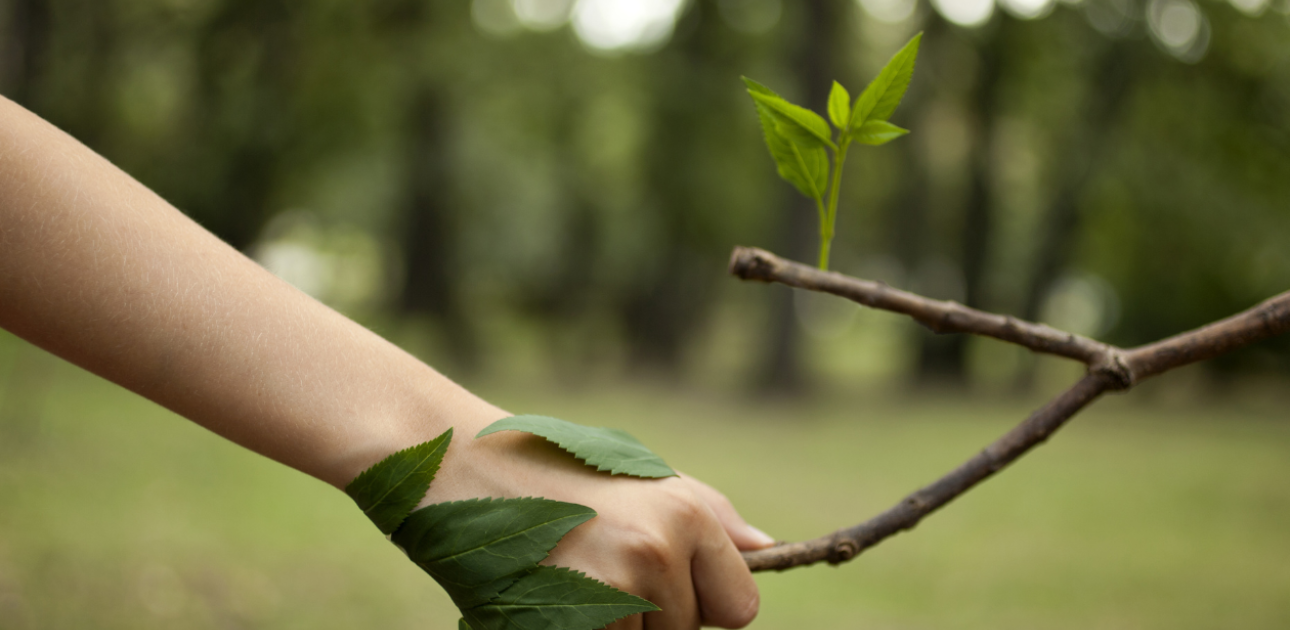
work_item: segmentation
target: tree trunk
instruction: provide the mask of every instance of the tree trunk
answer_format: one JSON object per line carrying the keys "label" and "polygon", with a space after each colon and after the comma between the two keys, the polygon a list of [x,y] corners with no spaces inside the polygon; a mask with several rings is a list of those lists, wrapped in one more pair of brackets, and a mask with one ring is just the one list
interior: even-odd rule
{"label": "tree trunk", "polygon": [[49,43],[51,20],[48,0],[12,0],[7,24],[8,32],[0,49],[0,89],[12,100],[29,109],[33,107],[36,85],[43,68]]}
{"label": "tree trunk", "polygon": [[457,242],[458,234],[451,209],[452,190],[451,157],[448,153],[447,112],[442,96],[430,85],[422,85],[411,100],[408,113],[409,146],[407,150],[404,187],[406,196],[402,240],[404,271],[399,305],[405,313],[428,315],[437,320],[452,360],[459,369],[470,371],[478,366],[478,346],[476,337],[463,311],[456,279],[460,277]]}

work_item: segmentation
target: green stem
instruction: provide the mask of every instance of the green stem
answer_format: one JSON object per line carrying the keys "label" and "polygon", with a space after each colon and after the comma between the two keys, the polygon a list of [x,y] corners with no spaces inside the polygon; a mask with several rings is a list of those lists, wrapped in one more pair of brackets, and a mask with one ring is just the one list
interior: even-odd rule
{"label": "green stem", "polygon": [[827,270],[832,235],[831,224],[828,213],[823,203],[822,198],[815,198],[817,205],[817,209],[819,214],[820,234],[820,243],[819,264],[820,270]]}
{"label": "green stem", "polygon": [[821,215],[821,223],[820,227],[821,239],[819,266],[821,270],[827,271],[832,239],[834,235],[834,230],[841,183],[841,176],[850,142],[849,138],[844,136],[835,152],[834,167],[830,184],[828,206],[825,210],[820,199],[816,199]]}

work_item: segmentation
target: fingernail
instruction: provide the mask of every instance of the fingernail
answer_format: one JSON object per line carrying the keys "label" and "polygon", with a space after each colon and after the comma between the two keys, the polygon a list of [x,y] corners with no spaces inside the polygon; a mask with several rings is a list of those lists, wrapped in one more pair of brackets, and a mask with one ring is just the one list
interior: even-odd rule
{"label": "fingernail", "polygon": [[772,546],[776,543],[775,539],[758,528],[748,525],[748,529],[757,543],[763,546]]}

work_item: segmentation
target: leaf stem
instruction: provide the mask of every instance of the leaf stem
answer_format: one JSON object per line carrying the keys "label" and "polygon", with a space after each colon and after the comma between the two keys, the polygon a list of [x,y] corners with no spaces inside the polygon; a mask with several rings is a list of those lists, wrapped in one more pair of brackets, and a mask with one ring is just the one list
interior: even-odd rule
{"label": "leaf stem", "polygon": [[834,166],[829,189],[829,197],[827,209],[823,207],[821,200],[817,198],[821,216],[820,227],[821,243],[820,247],[819,268],[827,272],[831,246],[831,242],[833,238],[840,190],[842,172],[850,142],[850,136],[844,133],[834,154]]}

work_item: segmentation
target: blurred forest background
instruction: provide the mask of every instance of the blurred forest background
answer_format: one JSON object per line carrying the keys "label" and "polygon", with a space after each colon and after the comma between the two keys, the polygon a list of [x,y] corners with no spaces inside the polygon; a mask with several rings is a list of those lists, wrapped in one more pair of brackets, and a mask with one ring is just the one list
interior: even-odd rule
{"label": "blurred forest background", "polygon": [[[857,94],[894,51],[920,30],[926,33],[910,93],[892,121],[914,132],[889,146],[852,152],[842,198],[833,269],[1123,344],[1145,343],[1222,317],[1290,288],[1290,0],[366,0],[0,0],[0,92],[69,132],[281,277],[511,408],[628,427],[666,454],[729,441],[728,430],[775,442],[771,427],[801,427],[792,443],[809,450],[840,434],[892,441],[872,448],[936,448],[887,467],[844,472],[878,476],[862,507],[821,506],[835,469],[803,457],[797,485],[818,474],[798,510],[779,510],[760,493],[775,477],[739,452],[688,461],[785,537],[807,537],[859,519],[942,472],[1079,370],[990,340],[933,336],[901,318],[782,288],[741,283],[724,275],[732,245],[754,245],[809,262],[816,246],[815,209],[776,176],[740,74],[821,112],[833,78]],[[966,499],[996,538],[974,541],[951,529],[919,550],[880,551],[846,596],[844,573],[820,569],[763,578],[769,615],[755,627],[936,627],[1267,627],[1290,625],[1290,531],[1286,405],[1290,391],[1290,339],[1277,339],[1166,378],[1120,416],[1095,417],[1065,457],[1100,462],[1107,486],[1093,491],[1082,467],[1033,469],[1036,495],[1072,515],[1030,524],[1049,539],[1019,543],[1015,494]],[[335,542],[320,530],[291,541],[266,531],[307,522],[268,507],[275,485],[256,482],[264,505],[234,508],[242,495],[199,472],[188,483],[211,490],[244,520],[213,520],[188,491],[113,472],[100,481],[91,465],[135,465],[88,454],[114,444],[128,451],[146,428],[157,449],[223,454],[229,447],[77,372],[9,336],[0,336],[0,498],[15,509],[0,508],[0,627],[349,627],[379,619],[398,627],[452,627],[439,598],[427,622],[416,602],[432,586],[418,582],[404,601],[336,568],[366,562],[345,555],[313,573],[297,567]],[[257,599],[266,581],[322,579],[330,586],[284,596],[346,613],[290,612]],[[117,520],[93,545],[49,525],[96,501]],[[1126,442],[1153,449],[1155,431],[1174,433],[1177,460],[1131,464]],[[1089,534],[1090,511],[1138,510],[1141,529]],[[164,504],[190,520],[135,538],[130,514],[160,514]],[[251,455],[209,455],[209,476],[250,479]],[[1019,570],[966,582],[995,543]],[[1172,527],[1191,535],[1127,565],[1116,563]],[[268,578],[219,563],[268,558],[292,568]],[[250,593],[245,606],[201,595],[210,579]],[[1175,564],[1204,541],[1228,543],[1207,564]],[[1122,481],[1149,468],[1160,485],[1136,495]],[[1250,517],[1205,528],[1207,515],[1234,509]],[[1079,551],[1027,566],[1049,543]],[[224,543],[192,543],[223,524],[234,531]],[[326,519],[353,511],[330,496]],[[820,593],[849,602],[832,615]],[[87,417],[121,425],[85,432]],[[1054,592],[1030,593],[1024,586],[1055,581]],[[808,584],[774,601],[780,583]],[[741,436],[743,454],[769,448]],[[1059,568],[1087,559],[1087,576]],[[1227,471],[1227,486],[1196,470]],[[1202,416],[1170,425],[1179,409]]]}

